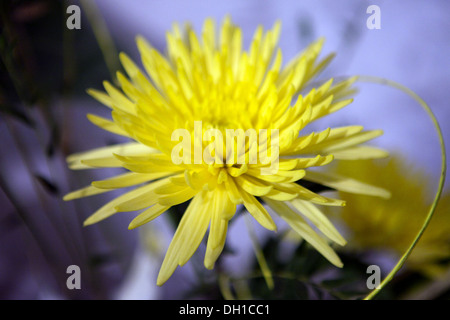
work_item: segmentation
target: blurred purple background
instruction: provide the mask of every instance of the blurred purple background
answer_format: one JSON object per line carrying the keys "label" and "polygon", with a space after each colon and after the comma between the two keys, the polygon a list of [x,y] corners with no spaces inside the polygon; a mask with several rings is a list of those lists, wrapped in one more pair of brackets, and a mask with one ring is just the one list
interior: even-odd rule
{"label": "blurred purple background", "polygon": [[[148,299],[179,298],[193,280],[191,263],[178,270],[166,285],[160,288],[156,286],[156,275],[173,231],[162,216],[143,230],[126,230],[133,214],[119,214],[94,226],[83,228],[82,221],[114,194],[108,194],[65,203],[60,200],[65,193],[89,184],[93,180],[113,175],[113,170],[100,170],[69,172],[63,160],[66,154],[119,142],[120,139],[97,128],[86,119],[86,112],[107,115],[108,110],[83,93],[69,96],[55,95],[50,104],[56,117],[65,120],[60,134],[66,148],[56,150],[56,155],[48,159],[43,151],[43,143],[51,133],[44,130],[42,136],[18,122],[0,118],[2,191],[0,195],[0,299]],[[322,36],[327,39],[322,53],[337,52],[337,57],[321,77],[369,75],[391,79],[412,89],[428,103],[437,117],[447,140],[450,136],[450,109],[448,105],[450,98],[450,2],[445,0],[425,1],[298,1],[293,0],[267,1],[256,0],[210,1],[192,0],[188,1],[96,0],[97,4],[117,47],[126,52],[136,61],[140,61],[134,39],[137,34],[143,35],[158,49],[165,51],[165,34],[174,22],[191,22],[196,30],[200,30],[205,17],[214,17],[219,24],[226,14],[230,14],[234,23],[243,28],[244,42],[247,48],[258,23],[270,28],[277,19],[283,23],[280,43],[285,63],[312,41]],[[409,162],[426,171],[436,183],[440,172],[439,144],[432,123],[417,103],[403,93],[384,86],[358,83],[359,92],[353,104],[316,124],[318,128],[340,125],[361,124],[368,129],[382,128],[386,134],[373,142],[379,146],[404,155]],[[227,240],[231,247],[240,251],[224,260],[224,266],[241,273],[253,256],[244,222],[238,220],[231,229]],[[66,267],[73,264],[80,265],[82,272],[82,290],[69,290],[65,287]],[[367,6],[377,4],[381,10],[381,30],[369,30],[366,26]],[[92,69],[93,77],[77,74],[90,87],[101,88],[101,80],[109,80],[105,72],[95,73],[96,65]],[[78,41],[71,54],[83,56],[92,50],[92,44]],[[46,184],[37,182],[33,175],[47,177],[58,189],[56,194],[49,194]],[[82,8],[82,30],[71,30],[73,34],[92,31]],[[45,120],[36,111],[36,122],[43,127]],[[255,225],[259,233],[263,229]]]}

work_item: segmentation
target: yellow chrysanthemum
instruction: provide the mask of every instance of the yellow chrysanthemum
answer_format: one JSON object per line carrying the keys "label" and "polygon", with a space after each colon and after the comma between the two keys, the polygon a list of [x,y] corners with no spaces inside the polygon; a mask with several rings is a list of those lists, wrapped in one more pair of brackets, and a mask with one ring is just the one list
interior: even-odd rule
{"label": "yellow chrysanthemum", "polygon": [[[391,196],[389,200],[359,195],[350,194],[343,192],[339,193],[340,197],[353,205],[338,210],[336,216],[348,227],[351,244],[350,248],[391,250],[400,256],[407,249],[422,225],[431,201],[428,190],[432,189],[429,185],[429,178],[423,173],[410,166],[405,166],[406,161],[398,156],[382,162],[366,161],[357,161],[350,164],[343,162],[339,163],[335,169],[337,173],[352,176],[356,176],[364,182],[382,187],[391,192]],[[441,198],[436,211],[427,229],[412,252],[407,261],[409,268],[429,274],[434,275],[448,268],[448,264],[439,265],[450,257],[450,194],[446,193]]]}
{"label": "yellow chrysanthemum", "polygon": [[[385,191],[355,181],[306,169],[328,164],[334,159],[360,159],[384,157],[387,152],[371,147],[358,145],[383,134],[380,130],[366,131],[360,126],[340,127],[302,135],[302,130],[306,125],[351,103],[353,78],[336,83],[331,79],[305,93],[304,88],[330,61],[334,55],[318,60],[323,40],[315,42],[283,68],[281,51],[276,47],[281,25],[276,23],[272,30],[264,32],[262,26],[257,29],[248,51],[242,51],[242,31],[225,18],[217,42],[214,22],[209,19],[205,21],[200,39],[189,26],[182,32],[177,24],[171,33],[167,33],[167,56],[163,56],[141,37],[137,37],[137,43],[147,75],[125,54],[119,54],[128,78],[118,71],[117,79],[121,86],[121,91],[108,82],[104,82],[106,93],[95,90],[88,90],[93,97],[112,109],[112,121],[95,115],[88,115],[89,120],[105,130],[130,138],[132,142],[68,156],[69,168],[76,169],[107,167],[123,167],[129,172],[101,181],[94,181],[92,185],[66,195],[66,200],[97,194],[116,189],[140,185],[103,206],[85,221],[85,225],[96,223],[116,213],[146,209],[130,223],[129,228],[135,228],[154,219],[171,207],[190,200],[189,206],[183,215],[163,262],[157,281],[159,286],[169,278],[178,265],[183,266],[198,248],[209,227],[209,232],[204,263],[207,269],[213,267],[225,244],[228,222],[235,215],[237,205],[243,204],[250,214],[266,229],[275,230],[276,226],[260,199],[271,208],[305,239],[337,267],[343,265],[326,240],[309,225],[308,220],[332,241],[344,246],[345,240],[315,205],[342,206],[344,202],[317,194],[302,186],[301,181],[315,182],[335,189],[385,196]],[[211,153],[213,162],[195,159],[195,154],[183,149],[182,163],[174,163],[173,152],[179,143],[173,139],[173,132],[182,128],[203,153],[209,146],[202,140],[206,130],[213,129],[225,136],[225,130],[277,130],[278,138],[267,137],[254,144],[246,140],[244,151],[231,158],[232,162],[226,162],[237,142]],[[263,152],[270,153],[273,161],[268,163],[235,162],[236,158],[247,160],[255,149],[258,156]],[[274,160],[277,164],[276,171],[264,172]],[[265,147],[269,141],[276,142],[277,154],[274,147]],[[198,131],[196,125],[200,122],[202,126]]]}

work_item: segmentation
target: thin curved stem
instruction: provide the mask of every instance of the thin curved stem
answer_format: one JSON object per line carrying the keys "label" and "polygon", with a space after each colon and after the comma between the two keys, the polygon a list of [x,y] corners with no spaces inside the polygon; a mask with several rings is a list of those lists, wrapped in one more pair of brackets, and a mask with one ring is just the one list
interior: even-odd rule
{"label": "thin curved stem", "polygon": [[430,107],[426,103],[426,102],[415,93],[413,91],[402,85],[393,81],[373,76],[358,76],[357,81],[386,85],[401,91],[413,98],[426,112],[432,121],[437,133],[439,140],[441,152],[441,173],[437,190],[433,201],[422,226],[408,248],[391,271],[390,272],[377,288],[370,292],[363,300],[371,300],[388,284],[404,264],[429,224],[434,213],[444,187],[446,172],[446,151],[442,132],[438,122]]}
{"label": "thin curved stem", "polygon": [[272,279],[272,274],[262,251],[261,247],[259,246],[257,238],[254,230],[250,220],[248,217],[248,215],[244,215],[244,218],[249,234],[257,260],[260,267],[268,288],[272,290],[274,286],[273,277]]}

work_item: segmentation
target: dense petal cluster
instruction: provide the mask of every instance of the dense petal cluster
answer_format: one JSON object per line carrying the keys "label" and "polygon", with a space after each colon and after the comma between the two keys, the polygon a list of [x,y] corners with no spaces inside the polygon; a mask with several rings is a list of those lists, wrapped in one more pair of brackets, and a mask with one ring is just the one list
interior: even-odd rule
{"label": "dense petal cluster", "polygon": [[[118,71],[117,78],[120,90],[105,80],[105,92],[88,90],[93,97],[111,109],[112,120],[94,115],[87,115],[90,121],[107,131],[130,138],[131,142],[72,155],[68,157],[69,167],[73,169],[108,167],[124,167],[128,172],[106,180],[94,181],[92,185],[65,195],[68,200],[132,186],[136,187],[104,205],[85,221],[86,225],[96,223],[118,212],[144,210],[129,224],[132,229],[153,220],[173,206],[189,201],[163,262],[157,282],[160,286],[169,278],[178,265],[183,266],[197,249],[209,228],[204,265],[211,269],[224,247],[228,224],[240,203],[265,228],[275,231],[276,227],[269,211],[273,210],[335,266],[342,266],[341,261],[329,244],[328,240],[344,246],[345,240],[316,205],[343,206],[343,200],[327,198],[308,189],[300,182],[309,181],[339,190],[385,196],[385,191],[353,180],[309,169],[326,165],[335,159],[349,160],[385,157],[387,152],[373,147],[359,145],[382,134],[380,130],[366,131],[360,126],[329,128],[319,132],[302,133],[308,124],[351,103],[355,78],[337,82],[333,78],[314,86],[310,82],[331,61],[333,54],[319,60],[323,39],[313,43],[286,65],[282,67],[282,54],[277,45],[281,26],[277,22],[272,30],[264,31],[262,27],[257,28],[248,51],[243,50],[242,31],[225,17],[217,38],[214,21],[207,19],[199,37],[188,25],[183,31],[177,24],[167,36],[167,55],[162,55],[141,37],[136,37],[145,73],[124,52],[119,55],[127,76]],[[209,147],[203,136],[207,130],[213,129],[226,136],[225,130],[277,130],[277,138],[267,137],[258,141],[245,140],[243,151],[229,157],[237,142],[214,149],[212,154],[214,161],[196,161],[194,152],[183,150],[183,160],[180,164],[173,161],[173,151],[180,142],[171,133],[183,128],[193,143],[198,145],[203,153]],[[263,173],[272,163],[235,161],[239,159],[248,160],[252,152],[276,155],[270,159],[277,162],[276,170],[269,174]],[[314,225],[326,238],[320,236],[310,224]],[[276,153],[272,143],[267,148],[269,140],[276,143]],[[195,124],[199,122],[203,125],[197,130]]]}
{"label": "dense petal cluster", "polygon": [[[429,190],[433,189],[430,185],[430,178],[423,172],[408,164],[408,160],[396,154],[383,161],[355,161],[350,164],[342,161],[332,170],[338,174],[355,177],[366,183],[376,185],[390,191],[391,197],[387,199],[359,195],[343,192],[339,192],[340,197],[353,204],[336,210],[336,218],[342,221],[348,231],[349,243],[348,249],[353,250],[357,249],[362,250],[372,249],[379,250],[387,250],[401,256],[410,245],[421,226],[429,207],[430,197]],[[449,213],[450,195],[447,191],[443,196],[429,225],[408,259],[408,268],[434,276],[448,270],[450,253],[450,217]]]}

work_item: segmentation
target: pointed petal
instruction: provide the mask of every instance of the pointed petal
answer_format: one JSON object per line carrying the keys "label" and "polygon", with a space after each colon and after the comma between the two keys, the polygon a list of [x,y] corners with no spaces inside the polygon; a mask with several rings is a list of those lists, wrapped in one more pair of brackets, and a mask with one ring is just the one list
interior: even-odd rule
{"label": "pointed petal", "polygon": [[229,202],[226,198],[228,198],[226,191],[220,188],[216,188],[212,195],[212,199],[213,203],[211,216],[212,216],[206,251],[205,255],[204,264],[207,269],[212,269],[217,259],[222,251],[225,244],[227,230],[228,228],[228,220],[223,219],[224,214],[223,212],[227,209],[223,205],[223,200],[225,199]]}
{"label": "pointed petal", "polygon": [[339,232],[322,212],[322,211],[313,204],[309,202],[298,199],[295,199],[289,202],[302,214],[309,220],[326,236],[330,239],[342,246],[346,244],[346,240],[343,238]]}
{"label": "pointed petal", "polygon": [[93,149],[88,151],[76,153],[69,155],[66,159],[70,166],[81,166],[86,168],[90,168],[85,165],[81,165],[81,160],[99,159],[106,158],[114,158],[113,154],[130,155],[138,155],[151,154],[159,151],[155,149],[146,146],[140,143],[135,142],[131,142],[116,145]]}
{"label": "pointed petal", "polygon": [[250,214],[265,228],[272,231],[276,231],[276,226],[274,222],[267,211],[259,201],[252,195],[243,190],[240,190],[241,196],[243,200],[243,204]]}
{"label": "pointed petal", "polygon": [[377,159],[389,157],[389,153],[385,150],[369,146],[354,146],[356,147],[351,147],[337,150],[332,152],[332,155],[338,160],[356,160]]}
{"label": "pointed petal", "polygon": [[143,225],[144,224],[154,219],[169,209],[170,207],[166,206],[162,206],[158,204],[155,204],[155,205],[146,210],[140,214],[135,218],[132,220],[128,227],[128,229],[133,229]]}
{"label": "pointed petal", "polygon": [[88,114],[87,116],[90,122],[91,122],[95,125],[105,130],[115,134],[127,137],[129,137],[129,134],[122,128],[118,126],[115,122],[93,114]]}
{"label": "pointed petal", "polygon": [[301,216],[296,213],[291,209],[284,203],[275,201],[268,199],[264,199],[271,208],[277,212],[279,216],[289,224],[294,231],[295,231],[318,251],[328,260],[334,265],[338,267],[342,267],[343,263],[334,251],[324,239],[317,234]]}
{"label": "pointed petal", "polygon": [[362,194],[367,195],[376,196],[384,198],[390,198],[390,193],[388,190],[378,187],[367,184],[354,179],[334,174],[322,172],[312,171],[307,171],[305,178],[307,180],[313,181],[340,191],[358,194]]}
{"label": "pointed petal", "polygon": [[100,189],[93,186],[88,186],[71,192],[65,195],[63,198],[64,201],[68,201],[80,198],[87,197],[93,195],[101,194],[112,190],[110,189]]}
{"label": "pointed petal", "polygon": [[173,174],[173,173],[162,172],[153,174],[145,174],[130,172],[128,172],[123,174],[112,177],[104,180],[95,181],[91,182],[94,187],[102,189],[112,189],[128,187],[164,177]]}
{"label": "pointed petal", "polygon": [[210,213],[208,209],[208,204],[207,192],[203,191],[195,196],[184,213],[168,249],[161,267],[157,280],[157,285],[160,286],[168,280],[175,270],[177,266],[185,263],[198,247],[207,229],[210,218]]}
{"label": "pointed petal", "polygon": [[152,184],[149,184],[135,189],[128,192],[112,200],[104,205],[93,214],[86,219],[84,223],[85,226],[93,224],[105,219],[117,213],[116,207],[122,203],[134,198],[146,192],[153,187]]}

